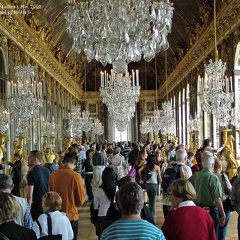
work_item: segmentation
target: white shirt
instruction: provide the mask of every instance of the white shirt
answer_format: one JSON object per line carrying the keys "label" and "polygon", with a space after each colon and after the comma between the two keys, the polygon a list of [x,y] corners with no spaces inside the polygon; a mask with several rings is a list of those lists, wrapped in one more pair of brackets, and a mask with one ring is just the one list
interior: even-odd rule
{"label": "white shirt", "polygon": [[[73,238],[74,237],[72,228],[69,220],[64,212],[55,211],[53,212],[49,212],[50,216],[51,216],[52,226],[52,233],[53,235],[62,234],[62,240],[72,240]],[[47,215],[47,214],[44,213],[39,216],[38,220],[42,229],[41,234],[40,236],[40,230],[38,225],[35,220],[35,223],[34,221],[35,227],[35,231],[37,238],[45,236],[49,235],[48,234]]]}
{"label": "white shirt", "polygon": [[[106,216],[107,214],[107,212],[110,206],[111,201],[108,198],[102,188],[97,187],[95,190],[94,195],[94,209],[99,209],[98,214],[98,216]],[[118,187],[116,187],[116,192],[118,191]],[[115,198],[114,201],[115,203]]]}
{"label": "white shirt", "polygon": [[192,206],[196,206],[194,202],[190,200],[186,200],[188,201],[184,201],[180,203],[179,202],[178,208],[181,207]]}

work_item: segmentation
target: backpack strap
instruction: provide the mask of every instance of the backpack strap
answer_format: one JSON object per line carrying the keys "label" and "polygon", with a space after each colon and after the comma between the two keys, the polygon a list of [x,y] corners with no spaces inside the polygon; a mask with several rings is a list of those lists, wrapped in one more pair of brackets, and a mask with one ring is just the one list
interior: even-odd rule
{"label": "backpack strap", "polygon": [[0,237],[5,240],[10,240],[6,235],[0,232]]}
{"label": "backpack strap", "polygon": [[47,218],[48,230],[48,235],[51,236],[52,236],[52,224],[51,217],[49,213],[45,213],[47,214]]}
{"label": "backpack strap", "polygon": [[36,222],[38,226],[40,231],[40,235],[41,235],[42,229],[39,221],[37,219]]}

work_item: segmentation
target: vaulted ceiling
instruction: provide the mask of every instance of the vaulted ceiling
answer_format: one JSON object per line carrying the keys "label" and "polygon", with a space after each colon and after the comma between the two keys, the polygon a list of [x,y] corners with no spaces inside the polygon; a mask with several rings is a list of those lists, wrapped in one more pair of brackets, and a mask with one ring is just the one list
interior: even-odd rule
{"label": "vaulted ceiling", "polygon": [[[143,61],[136,63],[133,62],[129,64],[129,70],[134,69],[139,69],[140,75],[140,80],[141,88],[145,90],[155,89],[156,85],[155,76],[156,70],[158,77],[158,87],[166,80],[165,63],[165,58],[167,55],[167,74],[171,73],[184,56],[191,46],[198,38],[204,28],[206,28],[213,18],[213,0],[172,0],[174,8],[172,31],[168,36],[169,45],[170,46],[165,56],[165,52],[160,52],[156,57],[157,71],[155,67],[155,60],[148,62]],[[71,50],[72,44],[72,40],[66,31],[66,25],[64,15],[67,9],[67,0],[28,0],[27,4],[37,7],[33,11],[35,16],[31,19],[27,20],[29,25],[32,25],[31,21],[36,21],[35,28],[36,26],[36,31],[40,31],[41,27],[48,27],[50,33],[48,41],[48,45],[55,54],[56,58],[58,58],[64,63],[68,63],[70,71],[77,73],[75,79],[82,87],[88,91],[98,91],[100,83],[99,72],[106,69],[110,71],[111,65],[103,66],[99,63],[95,61],[87,63],[83,55],[77,56],[77,54]],[[59,48],[61,52],[59,56]]]}

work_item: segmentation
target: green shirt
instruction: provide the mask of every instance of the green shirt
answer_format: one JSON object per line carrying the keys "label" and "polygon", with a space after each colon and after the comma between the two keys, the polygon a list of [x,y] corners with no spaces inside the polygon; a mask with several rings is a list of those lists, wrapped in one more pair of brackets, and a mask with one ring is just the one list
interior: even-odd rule
{"label": "green shirt", "polygon": [[190,177],[189,179],[190,181],[193,185],[196,191],[196,202],[205,206],[209,206],[210,207],[215,206],[214,199],[220,197],[221,197],[222,193],[221,182],[220,184],[219,178],[208,169],[204,168],[199,172],[197,172]]}

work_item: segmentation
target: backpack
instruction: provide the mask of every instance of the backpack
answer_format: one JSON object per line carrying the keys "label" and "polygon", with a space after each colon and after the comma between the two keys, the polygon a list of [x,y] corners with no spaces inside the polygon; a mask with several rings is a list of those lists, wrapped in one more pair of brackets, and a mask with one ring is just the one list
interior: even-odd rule
{"label": "backpack", "polygon": [[43,165],[45,166],[44,167],[48,168],[50,171],[50,173],[58,169],[58,165],[55,163],[47,163]]}
{"label": "backpack", "polygon": [[168,188],[172,182],[179,178],[180,178],[180,173],[179,169],[181,166],[182,165],[174,164],[172,165],[166,169],[163,175],[161,186],[162,186],[163,192],[165,195],[169,195],[168,190]]}
{"label": "backpack", "polygon": [[141,174],[141,180],[145,182],[151,178],[152,174],[150,172],[150,168],[149,170],[148,166],[144,166],[146,167],[142,170],[140,176]]}

